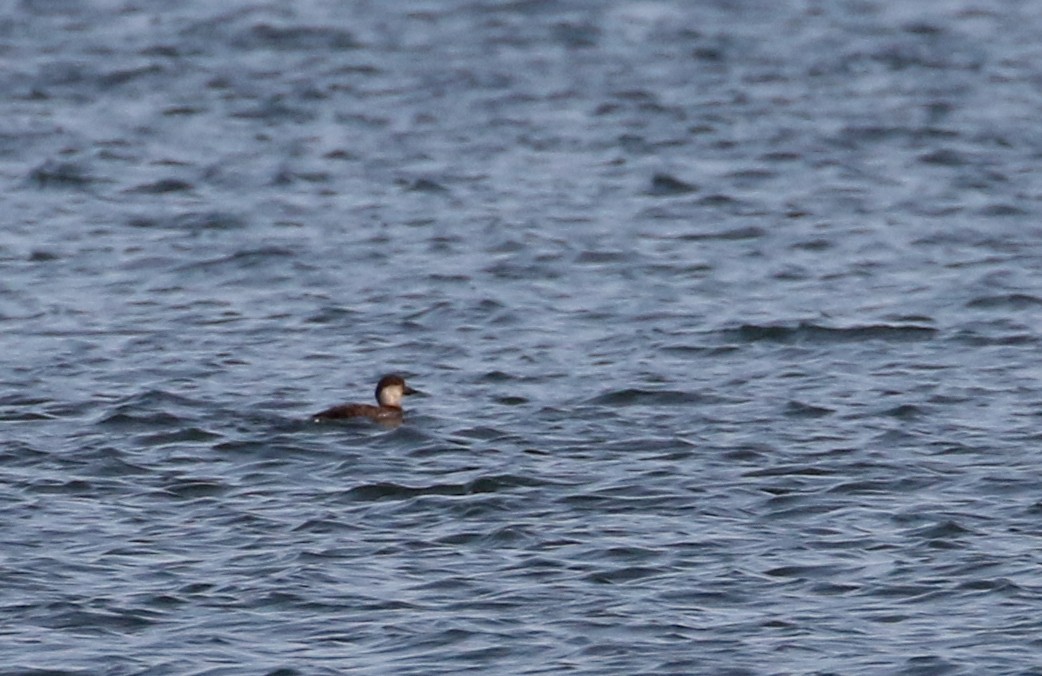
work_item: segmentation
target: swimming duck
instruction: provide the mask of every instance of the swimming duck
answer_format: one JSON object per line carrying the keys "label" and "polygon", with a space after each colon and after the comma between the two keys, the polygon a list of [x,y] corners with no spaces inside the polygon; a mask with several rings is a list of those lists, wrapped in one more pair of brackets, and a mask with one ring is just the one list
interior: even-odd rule
{"label": "swimming duck", "polygon": [[394,374],[382,376],[376,387],[375,394],[378,405],[351,403],[338,405],[325,410],[312,416],[312,420],[316,422],[330,420],[357,418],[367,418],[375,421],[388,423],[400,423],[403,417],[401,402],[403,396],[413,394],[417,391],[409,387],[401,376]]}

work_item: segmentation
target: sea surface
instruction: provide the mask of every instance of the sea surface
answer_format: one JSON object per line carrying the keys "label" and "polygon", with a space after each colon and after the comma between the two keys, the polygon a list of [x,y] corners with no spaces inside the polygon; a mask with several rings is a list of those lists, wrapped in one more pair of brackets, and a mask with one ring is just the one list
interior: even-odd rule
{"label": "sea surface", "polygon": [[[835,0],[356,0],[8,0],[0,14],[0,674],[587,674],[1042,674],[1042,13],[1035,2]],[[377,378],[401,372],[416,389],[401,426],[309,423],[309,414],[344,401],[370,402]]]}

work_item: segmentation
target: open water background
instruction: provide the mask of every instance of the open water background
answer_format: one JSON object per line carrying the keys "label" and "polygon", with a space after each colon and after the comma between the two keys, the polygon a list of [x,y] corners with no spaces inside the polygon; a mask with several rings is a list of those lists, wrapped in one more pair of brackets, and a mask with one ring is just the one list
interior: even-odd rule
{"label": "open water background", "polygon": [[[0,5],[0,506],[0,674],[489,673],[509,674],[1042,673],[1042,161],[1042,14],[1037,3],[966,0],[507,1],[13,0]],[[346,400],[368,401],[377,376],[395,369],[420,389],[401,428],[306,423],[307,414]]]}

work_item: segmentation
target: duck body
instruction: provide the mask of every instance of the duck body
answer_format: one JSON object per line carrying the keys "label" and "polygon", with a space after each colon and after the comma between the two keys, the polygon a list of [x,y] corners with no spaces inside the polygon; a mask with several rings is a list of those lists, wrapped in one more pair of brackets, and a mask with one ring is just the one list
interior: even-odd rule
{"label": "duck body", "polygon": [[318,421],[357,418],[367,418],[375,420],[387,420],[400,419],[404,416],[401,407],[387,407],[364,404],[357,404],[349,403],[331,407],[314,415],[313,420]]}
{"label": "duck body", "polygon": [[394,374],[390,374],[382,377],[376,387],[375,395],[378,405],[352,403],[337,405],[313,415],[311,419],[317,422],[329,420],[360,419],[367,419],[385,423],[400,423],[403,418],[403,410],[401,404],[402,397],[417,392],[406,384],[402,377]]}

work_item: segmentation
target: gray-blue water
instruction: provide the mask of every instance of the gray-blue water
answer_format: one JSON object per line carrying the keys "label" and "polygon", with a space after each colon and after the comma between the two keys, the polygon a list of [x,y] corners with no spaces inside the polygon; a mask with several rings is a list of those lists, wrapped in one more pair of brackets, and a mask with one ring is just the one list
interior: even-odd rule
{"label": "gray-blue water", "polygon": [[[95,674],[785,674],[789,673],[1018,674],[1042,672],[1042,20],[1037,3],[964,0],[508,1],[12,0],[0,8],[0,505],[0,673]],[[311,425],[306,416],[340,401],[370,401],[375,379],[395,370],[425,393],[409,399],[404,426]]]}

